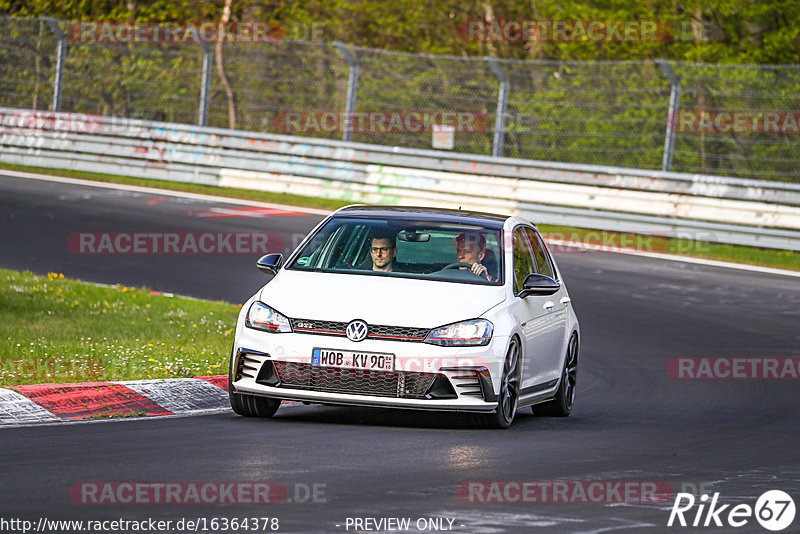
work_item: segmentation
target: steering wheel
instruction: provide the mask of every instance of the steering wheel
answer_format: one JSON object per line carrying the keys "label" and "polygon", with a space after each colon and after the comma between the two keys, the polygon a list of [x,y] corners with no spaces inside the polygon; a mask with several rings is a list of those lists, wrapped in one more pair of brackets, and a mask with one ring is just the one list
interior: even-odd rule
{"label": "steering wheel", "polygon": [[471,270],[472,264],[464,262],[454,262],[445,266],[438,271],[439,272],[450,269],[460,268],[464,268],[468,272],[477,277],[482,278],[484,277],[475,273]]}
{"label": "steering wheel", "polygon": [[[440,269],[440,272],[445,270],[457,268],[463,268],[467,270],[472,274],[476,274],[471,271],[472,264],[464,262],[454,262],[447,265]],[[475,275],[478,276],[480,275]]]}
{"label": "steering wheel", "polygon": [[471,269],[473,265],[465,262],[453,262],[441,268],[440,271],[456,268],[462,268]]}

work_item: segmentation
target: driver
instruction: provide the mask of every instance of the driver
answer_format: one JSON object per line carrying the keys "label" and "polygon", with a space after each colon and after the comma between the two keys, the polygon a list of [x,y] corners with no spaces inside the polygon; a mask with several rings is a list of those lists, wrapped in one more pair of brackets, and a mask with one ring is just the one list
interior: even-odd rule
{"label": "driver", "polygon": [[[494,280],[488,273],[487,267],[480,262],[485,258],[486,250],[486,240],[483,234],[475,232],[463,232],[454,239],[458,262],[470,264],[469,270],[479,276],[485,277],[489,282]],[[459,267],[463,270],[467,270],[467,267]]]}

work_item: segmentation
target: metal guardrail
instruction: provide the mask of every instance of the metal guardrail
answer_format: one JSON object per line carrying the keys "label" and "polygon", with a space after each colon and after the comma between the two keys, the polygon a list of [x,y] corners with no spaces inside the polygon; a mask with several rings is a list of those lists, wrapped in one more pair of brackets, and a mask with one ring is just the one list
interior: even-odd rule
{"label": "metal guardrail", "polygon": [[263,190],[363,202],[396,204],[411,203],[521,213],[538,223],[567,225],[764,247],[800,250],[800,184],[525,160],[354,143],[106,117],[0,108],[0,161],[30,165]]}

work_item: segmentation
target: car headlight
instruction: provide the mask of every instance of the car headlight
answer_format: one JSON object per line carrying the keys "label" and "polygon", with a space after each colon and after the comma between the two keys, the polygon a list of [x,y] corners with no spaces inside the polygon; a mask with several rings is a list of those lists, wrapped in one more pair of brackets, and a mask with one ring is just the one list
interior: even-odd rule
{"label": "car headlight", "polygon": [[288,319],[283,315],[261,302],[254,302],[248,311],[245,323],[247,327],[274,333],[280,333],[293,332]]}
{"label": "car headlight", "polygon": [[473,319],[436,328],[430,331],[423,342],[444,346],[481,346],[486,345],[490,342],[493,331],[493,324],[487,320],[483,319]]}

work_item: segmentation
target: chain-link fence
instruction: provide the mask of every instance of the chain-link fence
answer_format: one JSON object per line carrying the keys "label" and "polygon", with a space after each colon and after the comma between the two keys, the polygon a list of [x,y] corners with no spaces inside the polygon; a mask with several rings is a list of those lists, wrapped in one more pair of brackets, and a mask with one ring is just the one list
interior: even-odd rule
{"label": "chain-link fence", "polygon": [[106,44],[80,42],[70,38],[69,22],[46,19],[0,18],[0,106],[85,113],[226,127],[234,120],[236,129],[318,137],[414,148],[432,148],[433,124],[452,125],[442,132],[446,143],[459,152],[565,162],[598,164],[800,182],[800,66],[703,65],[660,61],[595,62],[528,61],[422,55],[293,40],[259,43],[226,43],[221,47],[224,78],[219,73],[216,45],[148,43]]}

